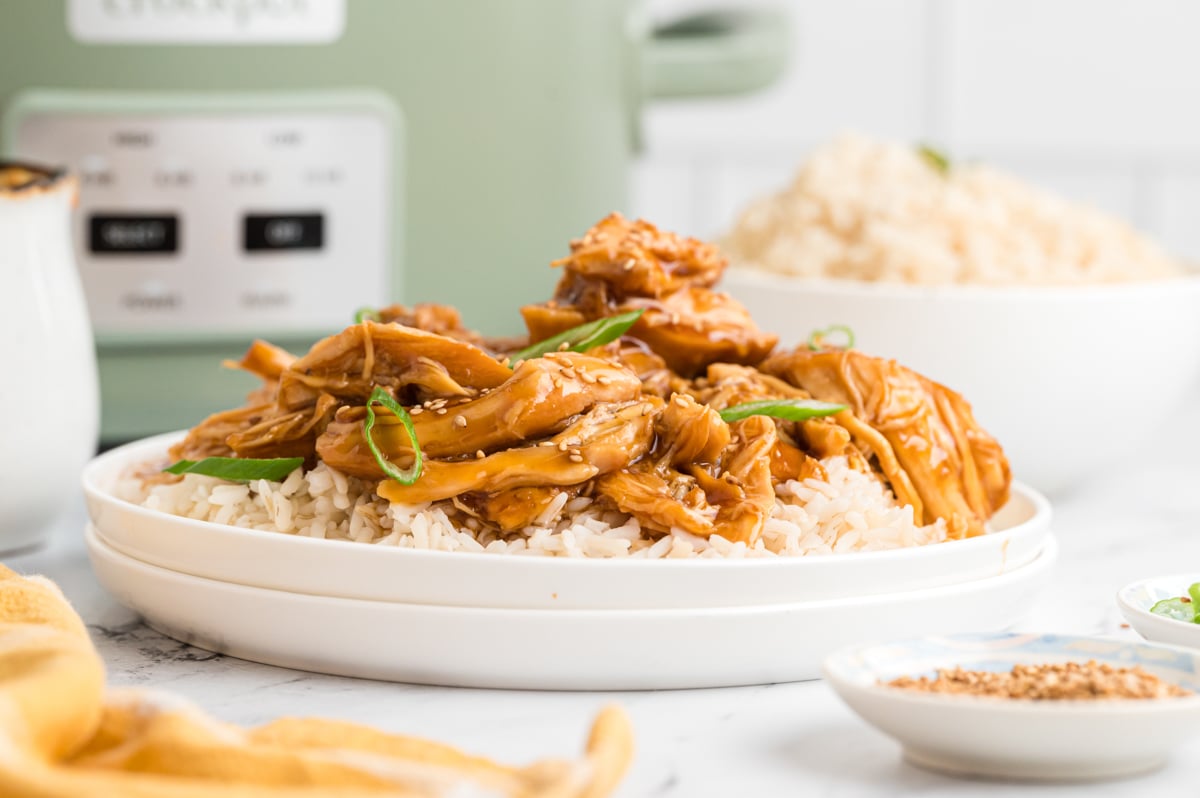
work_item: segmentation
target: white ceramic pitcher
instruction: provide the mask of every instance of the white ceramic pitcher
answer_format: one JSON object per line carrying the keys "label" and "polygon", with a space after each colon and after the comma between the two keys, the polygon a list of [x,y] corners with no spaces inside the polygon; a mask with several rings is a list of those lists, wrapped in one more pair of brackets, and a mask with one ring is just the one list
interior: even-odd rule
{"label": "white ceramic pitcher", "polygon": [[94,347],[84,297],[74,259],[71,229],[71,213],[77,191],[75,180],[61,171],[0,161],[0,551],[10,551],[43,542],[57,513],[77,502],[80,469],[96,450],[98,427],[98,389]]}

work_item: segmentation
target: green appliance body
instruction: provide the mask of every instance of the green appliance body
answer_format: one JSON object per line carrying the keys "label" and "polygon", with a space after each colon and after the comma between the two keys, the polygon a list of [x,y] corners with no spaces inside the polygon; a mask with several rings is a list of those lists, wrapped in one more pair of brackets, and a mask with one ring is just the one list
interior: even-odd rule
{"label": "green appliance body", "polygon": [[748,92],[770,83],[782,68],[789,42],[779,12],[762,9],[707,13],[655,29],[636,0],[7,0],[0,9],[0,149],[5,155],[69,166],[81,179],[75,246],[99,353],[103,440],[109,443],[193,425],[210,412],[238,405],[257,380],[220,364],[238,357],[252,338],[266,338],[296,351],[351,322],[357,307],[391,303],[443,302],[459,307],[467,324],[496,335],[520,332],[519,305],[547,298],[556,278],[547,263],[565,253],[567,242],[609,211],[624,209],[641,108],[651,100]]}

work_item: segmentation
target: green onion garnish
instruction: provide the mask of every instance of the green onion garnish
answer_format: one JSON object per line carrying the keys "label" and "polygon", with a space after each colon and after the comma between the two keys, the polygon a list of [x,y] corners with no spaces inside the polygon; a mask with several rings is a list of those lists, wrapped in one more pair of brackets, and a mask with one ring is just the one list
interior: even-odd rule
{"label": "green onion garnish", "polygon": [[538,357],[557,351],[583,352],[608,343],[618,338],[634,325],[644,312],[643,308],[583,324],[523,349],[511,355],[509,361],[513,363]]}
{"label": "green onion garnish", "polygon": [[370,320],[378,323],[382,320],[378,311],[369,307],[364,307],[357,310],[354,315],[354,323],[359,324],[366,320]]}
{"label": "green onion garnish", "polygon": [[924,159],[929,166],[943,176],[949,175],[952,165],[950,159],[941,151],[926,144],[922,144],[917,149],[918,154]]}
{"label": "green onion garnish", "polygon": [[719,415],[725,422],[730,423],[757,415],[764,415],[791,421],[802,421],[813,418],[832,415],[847,409],[845,405],[836,404],[806,399],[783,399],[755,401],[732,406],[720,411]]}
{"label": "green onion garnish", "polygon": [[[412,485],[421,475],[423,464],[423,456],[418,443],[412,419],[409,413],[383,388],[376,386],[369,397],[366,407],[366,419],[364,420],[363,433],[369,448],[382,471],[390,478],[405,485]],[[402,471],[392,464],[378,447],[371,435],[376,419],[373,407],[377,403],[387,408],[400,420],[408,435],[413,449],[414,459],[412,466],[407,471]]]}
{"label": "green onion garnish", "polygon": [[1165,599],[1157,602],[1152,606],[1150,611],[1155,614],[1181,621],[1200,624],[1200,582],[1189,585],[1187,595]]}
{"label": "green onion garnish", "polygon": [[1174,619],[1191,623],[1197,623],[1196,604],[1183,597],[1176,597],[1158,601],[1151,608],[1152,613]]}
{"label": "green onion garnish", "polygon": [[245,482],[260,479],[277,482],[282,480],[294,470],[304,463],[303,457],[257,459],[250,458],[209,457],[199,461],[181,460],[162,470],[175,474],[192,473],[237,482]]}
{"label": "green onion garnish", "polygon": [[836,324],[826,328],[813,331],[808,338],[808,348],[813,351],[818,351],[826,346],[825,339],[830,335],[834,333],[841,333],[845,335],[846,340],[844,345],[836,348],[850,349],[854,347],[855,341],[855,336],[852,329],[846,325]]}

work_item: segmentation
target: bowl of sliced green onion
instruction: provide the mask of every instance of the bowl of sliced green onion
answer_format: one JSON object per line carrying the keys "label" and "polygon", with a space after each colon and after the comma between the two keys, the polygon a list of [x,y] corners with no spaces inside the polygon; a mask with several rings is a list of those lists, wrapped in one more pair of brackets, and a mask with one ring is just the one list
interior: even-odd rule
{"label": "bowl of sliced green onion", "polygon": [[1131,626],[1146,639],[1157,642],[1200,648],[1200,572],[1144,579],[1125,586],[1117,593],[1117,601],[1122,613]]}

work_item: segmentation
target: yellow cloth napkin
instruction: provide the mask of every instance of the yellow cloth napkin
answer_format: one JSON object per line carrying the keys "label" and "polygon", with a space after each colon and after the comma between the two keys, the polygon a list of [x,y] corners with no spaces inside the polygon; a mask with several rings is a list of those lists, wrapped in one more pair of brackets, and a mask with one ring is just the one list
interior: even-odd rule
{"label": "yellow cloth napkin", "polygon": [[508,796],[524,798],[599,798],[612,792],[632,758],[632,738],[627,716],[617,707],[604,708],[595,721],[582,759],[543,760],[526,767],[508,767],[431,741],[385,733],[350,723],[316,719],[281,719],[251,730],[216,721],[182,699],[143,690],[105,690],[103,665],[82,622],[53,583],[40,577],[23,577],[0,565],[0,796],[14,798],[78,798],[85,795],[112,798],[300,798],[378,798],[382,796]]}

